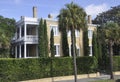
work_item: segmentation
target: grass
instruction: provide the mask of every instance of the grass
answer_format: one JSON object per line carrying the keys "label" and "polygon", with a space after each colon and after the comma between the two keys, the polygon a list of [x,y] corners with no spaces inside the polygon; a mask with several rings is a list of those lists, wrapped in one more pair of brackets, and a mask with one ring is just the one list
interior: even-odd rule
{"label": "grass", "polygon": [[93,82],[116,82],[113,80],[100,80],[98,81],[90,81]]}

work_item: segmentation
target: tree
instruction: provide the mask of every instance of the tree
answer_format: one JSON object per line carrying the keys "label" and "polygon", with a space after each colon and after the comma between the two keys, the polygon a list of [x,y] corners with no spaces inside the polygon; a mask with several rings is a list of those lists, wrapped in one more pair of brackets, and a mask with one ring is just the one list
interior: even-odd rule
{"label": "tree", "polygon": [[108,44],[109,48],[109,52],[110,64],[110,73],[111,77],[109,78],[114,79],[114,76],[112,70],[113,72],[113,45],[116,43],[120,43],[120,28],[117,23],[111,22],[107,23],[103,26],[103,29],[104,27],[103,32],[105,36],[105,39]]}
{"label": "tree", "polygon": [[93,21],[93,23],[98,24],[107,23],[109,21],[114,21],[114,22],[119,24],[120,26],[120,19],[119,21],[120,17],[120,11],[119,13],[120,9],[120,5],[114,7],[110,7],[112,8],[110,9],[109,10],[102,13],[97,16]]}
{"label": "tree", "polygon": [[[76,62],[75,47],[75,29],[79,30],[85,26],[85,20],[86,14],[84,10],[82,9],[84,8],[82,8],[76,4],[75,4],[72,2],[69,4],[64,5],[67,7],[60,10],[60,15],[59,13],[58,18],[59,22],[63,24],[65,26],[63,28],[68,28],[66,29],[71,31],[71,42],[73,45],[73,54],[74,66],[74,70],[75,82],[77,82],[77,71]],[[62,28],[61,26],[58,28]]]}
{"label": "tree", "polygon": [[44,40],[45,52],[45,57],[48,57],[48,42],[47,29],[46,20],[44,20]]}
{"label": "tree", "polygon": [[97,38],[95,32],[93,32],[92,45],[93,52],[93,56],[95,56],[98,60],[99,55],[98,57],[98,51]]}
{"label": "tree", "polygon": [[61,32],[62,34],[62,46],[63,56],[65,57],[69,56],[69,49],[67,36],[66,28],[63,28],[63,31]]}
{"label": "tree", "polygon": [[55,49],[54,44],[54,33],[52,28],[51,32],[50,41],[50,45],[51,57],[54,57],[55,56],[55,52],[53,51],[55,50],[54,47]]}
{"label": "tree", "polygon": [[6,18],[2,16],[0,16],[0,57],[10,57],[10,53],[11,39],[13,38],[15,31],[15,20],[14,19]]}
{"label": "tree", "polygon": [[62,43],[62,47],[63,55],[64,57],[69,56],[69,49],[67,36],[67,32],[65,31],[67,31],[65,27],[65,22],[62,22],[62,18],[60,20],[59,18],[59,23],[58,27],[59,25],[59,30],[61,33]]}
{"label": "tree", "polygon": [[43,20],[41,17],[39,24],[38,31],[38,35],[39,41],[38,39],[39,44],[38,47],[39,57],[44,57],[45,53],[44,54],[45,49],[44,45],[45,47],[44,42],[44,30],[43,25],[44,27]]}
{"label": "tree", "polygon": [[89,41],[88,36],[88,30],[86,26],[83,31],[83,47],[84,45],[83,49],[84,47],[83,51],[84,49],[84,54],[85,56],[89,56],[89,44],[88,39]]}
{"label": "tree", "polygon": [[[112,8],[110,9],[109,10],[99,14],[93,21],[94,24],[100,24],[98,25],[103,26],[105,23],[110,22],[112,22],[110,21],[117,23],[120,27],[120,19],[119,21],[120,17],[120,11],[119,13],[120,9],[120,5],[114,7],[110,7]],[[120,55],[119,50],[120,44],[114,44],[113,47],[113,55]],[[104,49],[106,49],[105,47]],[[101,28],[102,28],[102,27],[101,26]],[[103,43],[104,43],[104,42],[103,41]],[[102,47],[102,49],[103,49],[103,48]],[[102,50],[102,52],[103,52],[103,51]],[[105,52],[104,51],[104,53],[105,53]]]}

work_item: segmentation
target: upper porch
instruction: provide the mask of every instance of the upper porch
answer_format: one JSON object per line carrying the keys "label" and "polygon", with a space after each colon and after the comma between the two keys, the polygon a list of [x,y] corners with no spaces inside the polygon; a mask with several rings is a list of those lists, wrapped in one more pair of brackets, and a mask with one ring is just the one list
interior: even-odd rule
{"label": "upper porch", "polygon": [[38,27],[39,23],[37,18],[22,17],[21,17],[21,20],[16,23],[16,31],[15,35],[12,40],[12,43],[14,43],[22,41],[36,43],[38,43]]}

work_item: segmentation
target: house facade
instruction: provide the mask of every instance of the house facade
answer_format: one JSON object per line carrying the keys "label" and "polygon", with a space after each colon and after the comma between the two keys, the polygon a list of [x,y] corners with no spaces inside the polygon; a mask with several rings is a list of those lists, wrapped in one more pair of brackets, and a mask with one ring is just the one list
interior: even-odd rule
{"label": "house facade", "polygon": [[[15,35],[12,40],[13,51],[13,55],[15,55],[15,58],[31,58],[38,57],[38,27],[40,19],[38,18],[37,17],[37,8],[35,7],[33,7],[33,17],[27,17],[21,16],[21,18],[16,24],[16,30]],[[49,17],[50,18],[45,19],[47,24],[48,43],[48,47],[50,44],[50,33],[52,28],[54,32],[54,39],[55,53],[55,57],[58,57],[63,56],[62,52],[61,37],[61,33],[59,32],[58,25],[58,21],[54,20],[53,19]],[[77,30],[75,31],[76,41],[77,55],[79,56],[83,56],[83,34],[82,30]],[[89,20],[88,25],[88,32],[89,40],[90,52],[90,56],[92,56],[92,33],[94,30],[94,29],[96,26],[91,23],[90,22]],[[68,39],[69,49],[69,56],[73,56],[71,54],[71,33],[69,30],[67,34]],[[49,56],[51,56],[50,52],[49,51]]]}

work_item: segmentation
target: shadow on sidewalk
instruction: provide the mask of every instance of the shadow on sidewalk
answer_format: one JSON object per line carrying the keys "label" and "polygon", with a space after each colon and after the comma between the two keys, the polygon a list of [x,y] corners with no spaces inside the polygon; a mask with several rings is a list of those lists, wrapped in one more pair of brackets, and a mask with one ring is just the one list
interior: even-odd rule
{"label": "shadow on sidewalk", "polygon": [[116,82],[120,82],[120,79],[117,79]]}

